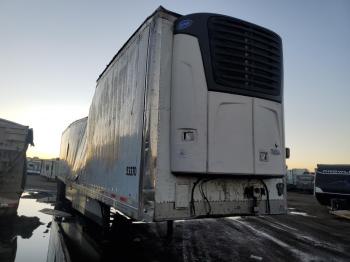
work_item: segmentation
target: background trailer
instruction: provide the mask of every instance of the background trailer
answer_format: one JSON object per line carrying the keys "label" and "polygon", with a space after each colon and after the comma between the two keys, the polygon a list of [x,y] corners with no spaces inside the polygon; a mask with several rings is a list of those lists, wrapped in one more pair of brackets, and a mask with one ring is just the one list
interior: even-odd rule
{"label": "background trailer", "polygon": [[0,216],[12,216],[16,215],[20,197],[24,189],[26,176],[26,152],[29,144],[33,145],[33,130],[28,127],[0,118]]}

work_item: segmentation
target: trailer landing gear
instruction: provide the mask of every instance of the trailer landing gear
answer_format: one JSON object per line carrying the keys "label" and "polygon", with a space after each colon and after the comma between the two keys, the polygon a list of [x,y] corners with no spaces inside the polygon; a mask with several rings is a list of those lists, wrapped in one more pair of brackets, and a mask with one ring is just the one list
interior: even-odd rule
{"label": "trailer landing gear", "polygon": [[69,211],[71,208],[71,202],[68,200],[67,200],[65,196],[66,192],[66,186],[61,180],[57,180],[56,186],[57,184],[56,202],[55,209],[60,210]]}
{"label": "trailer landing gear", "polygon": [[173,235],[173,233],[174,221],[172,220],[168,220],[167,223],[167,235],[166,235],[169,240]]}

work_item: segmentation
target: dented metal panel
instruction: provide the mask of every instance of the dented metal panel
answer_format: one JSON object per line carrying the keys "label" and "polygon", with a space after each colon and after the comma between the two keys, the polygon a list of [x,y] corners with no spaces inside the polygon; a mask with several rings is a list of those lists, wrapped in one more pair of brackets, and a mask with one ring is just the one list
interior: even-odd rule
{"label": "dented metal panel", "polygon": [[[90,109],[88,118],[81,119],[71,124],[62,135],[62,139],[60,157],[61,161],[60,174],[72,188],[76,188],[79,194],[85,194],[117,208],[134,218],[138,218],[144,207],[154,200],[154,183],[156,171],[151,168],[142,168],[146,166],[154,166],[157,144],[158,118],[152,114],[158,110],[157,101],[159,89],[160,61],[159,48],[163,48],[163,40],[159,40],[164,21],[170,18],[174,21],[174,17],[161,12],[145,23],[118,54],[99,79]],[[170,42],[172,38],[172,22],[168,22],[167,29],[169,30]],[[152,216],[151,210],[145,216]],[[151,139],[152,134],[155,139]]]}
{"label": "dented metal panel", "polygon": [[143,124],[144,98],[146,65],[149,31],[149,27],[145,26],[134,38],[126,49],[120,55],[102,77],[98,82],[92,105],[90,106],[89,117],[87,125],[87,141],[86,154],[87,162],[85,168],[85,172],[79,178],[82,183],[86,181],[90,184],[103,187],[110,192],[116,193],[128,199],[128,201],[134,208],[138,208],[140,171],[141,149]]}
{"label": "dented metal panel", "polygon": [[178,34],[174,36],[171,87],[171,168],[173,172],[202,173],[207,173],[207,113],[206,115],[208,95],[202,56],[197,38],[188,35]]}
{"label": "dented metal panel", "polygon": [[[130,42],[126,49],[120,54],[98,82],[89,113],[89,118],[78,122],[66,131],[73,133],[66,136],[73,141],[64,143],[61,149],[61,158],[66,160],[71,173],[67,175],[74,178],[80,184],[86,184],[100,188],[111,194],[117,194],[137,210],[138,206],[138,197],[140,160],[143,124],[143,104],[145,84],[146,60],[149,29],[146,25]],[[84,126],[86,121],[86,129]]]}

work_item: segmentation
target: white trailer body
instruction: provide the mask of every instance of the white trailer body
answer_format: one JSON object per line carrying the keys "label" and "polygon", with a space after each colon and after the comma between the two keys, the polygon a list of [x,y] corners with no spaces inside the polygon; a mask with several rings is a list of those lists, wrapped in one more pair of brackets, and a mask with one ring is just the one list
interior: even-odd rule
{"label": "white trailer body", "polygon": [[314,181],[315,175],[311,173],[310,173],[308,169],[304,169],[298,168],[299,169],[295,169],[287,170],[287,176],[286,174],[287,180],[287,189],[293,190],[292,189],[302,190],[313,191],[314,185]]}
{"label": "white trailer body", "polygon": [[42,160],[38,158],[34,157],[36,158],[27,158],[27,175],[40,175],[41,171],[42,164]]}
{"label": "white trailer body", "polygon": [[309,173],[308,169],[296,168],[297,169],[293,169],[287,170],[287,186],[291,188],[296,188],[297,184],[298,178],[299,175],[303,175],[305,173]]}
{"label": "white trailer body", "polygon": [[57,159],[43,159],[42,158],[41,163],[40,175],[48,178],[49,179],[56,179],[57,176],[59,171],[59,160]]}
{"label": "white trailer body", "polygon": [[197,14],[181,16],[160,8],[143,23],[117,54],[99,77],[88,117],[74,122],[63,132],[60,156],[61,163],[60,178],[66,185],[66,197],[72,201],[74,208],[93,218],[102,216],[100,205],[113,207],[135,220],[158,221],[214,216],[269,214],[286,213],[286,196],[284,183],[285,163],[282,81],[282,50],[280,37],[269,30],[240,20],[215,14]]}

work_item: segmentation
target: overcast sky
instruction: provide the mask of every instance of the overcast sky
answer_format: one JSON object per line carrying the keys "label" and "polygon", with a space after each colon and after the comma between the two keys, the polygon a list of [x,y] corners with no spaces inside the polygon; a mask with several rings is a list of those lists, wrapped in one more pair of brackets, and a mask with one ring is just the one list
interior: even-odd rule
{"label": "overcast sky", "polygon": [[87,115],[97,78],[117,51],[143,21],[148,16],[160,5],[170,10],[183,14],[198,12],[220,13],[239,18],[271,29],[282,37],[284,50],[284,82],[286,143],[291,149],[291,158],[288,162],[289,167],[305,167],[313,169],[317,163],[350,163],[350,1],[344,0],[325,1],[317,0],[285,1],[281,0],[271,1],[253,0],[235,1],[155,1],[151,0],[139,1],[130,0],[126,1],[51,0],[0,0],[0,117],[33,127],[36,146],[28,151],[29,156],[54,157],[59,156],[60,138],[62,132],[70,122]]}

